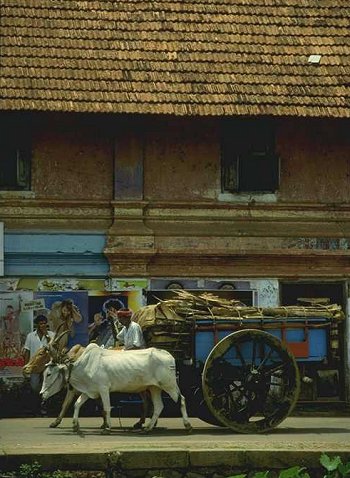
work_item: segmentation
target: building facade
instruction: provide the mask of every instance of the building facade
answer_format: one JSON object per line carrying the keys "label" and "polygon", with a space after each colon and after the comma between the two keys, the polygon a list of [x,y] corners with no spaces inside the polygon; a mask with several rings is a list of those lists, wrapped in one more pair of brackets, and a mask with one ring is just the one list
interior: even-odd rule
{"label": "building facade", "polygon": [[[188,289],[250,291],[253,303],[262,306],[291,305],[299,298],[322,297],[340,304],[348,315],[350,260],[350,164],[347,43],[346,37],[350,11],[339,2],[323,8],[306,1],[302,6],[290,0],[274,7],[257,2],[188,2],[184,5],[166,1],[115,5],[111,2],[50,2],[43,0],[39,2],[3,2],[2,29],[2,66],[0,215],[4,228],[4,292],[15,279],[18,286],[35,290],[39,281],[50,280],[64,288],[66,279],[84,283],[85,288],[97,287],[115,292],[131,289],[160,290],[175,286]],[[350,329],[348,316],[340,328],[339,388],[330,397],[349,404]]]}

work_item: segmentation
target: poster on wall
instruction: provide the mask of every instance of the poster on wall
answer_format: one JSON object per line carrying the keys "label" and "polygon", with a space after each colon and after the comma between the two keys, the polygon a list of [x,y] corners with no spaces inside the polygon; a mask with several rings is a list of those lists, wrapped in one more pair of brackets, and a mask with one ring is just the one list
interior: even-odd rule
{"label": "poster on wall", "polygon": [[17,278],[0,278],[0,291],[3,292],[8,292],[17,290],[18,288],[19,279]]}
{"label": "poster on wall", "polygon": [[108,278],[105,282],[105,290],[110,291],[135,291],[145,289],[148,287],[148,279],[128,279]]}
{"label": "poster on wall", "polygon": [[1,277],[4,276],[4,223],[2,222],[0,222],[0,275]]}
{"label": "poster on wall", "polygon": [[[131,309],[134,312],[144,305],[144,298],[141,290],[126,290],[118,292],[94,291],[89,291],[89,338],[92,340],[96,340],[99,345],[109,346],[113,343],[112,336],[112,332],[108,324],[108,307],[115,304],[116,308],[118,309],[122,307]],[[97,334],[98,333],[99,337],[97,340]]]}
{"label": "poster on wall", "polygon": [[34,293],[34,300],[42,300],[44,307],[34,310],[34,318],[38,315],[44,314],[48,319],[49,329],[55,332],[59,329],[59,334],[65,330],[68,331],[66,337],[60,343],[69,348],[76,344],[87,345],[88,341],[88,293],[85,291],[62,291],[60,292],[38,291]]}
{"label": "poster on wall", "polygon": [[23,347],[27,334],[32,331],[33,324],[32,320],[33,314],[32,308],[24,306],[33,299],[33,292],[29,291],[19,291],[17,292],[0,292],[0,378],[19,377],[23,377],[22,370],[24,364],[23,353]]}

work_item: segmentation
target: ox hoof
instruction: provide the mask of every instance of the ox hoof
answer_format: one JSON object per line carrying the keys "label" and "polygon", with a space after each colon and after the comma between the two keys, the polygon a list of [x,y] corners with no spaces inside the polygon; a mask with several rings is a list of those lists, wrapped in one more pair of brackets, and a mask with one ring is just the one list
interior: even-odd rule
{"label": "ox hoof", "polygon": [[61,422],[61,420],[57,419],[56,420],[52,422],[49,426],[50,428],[54,428],[58,426]]}
{"label": "ox hoof", "polygon": [[143,424],[140,422],[138,422],[134,424],[132,428],[135,430],[142,430],[143,428]]}
{"label": "ox hoof", "polygon": [[193,428],[190,424],[186,424],[185,427],[188,434],[192,433],[193,429]]}
{"label": "ox hoof", "polygon": [[146,427],[141,430],[141,431],[146,434],[151,432],[153,429],[153,427]]}
{"label": "ox hoof", "polygon": [[102,429],[101,434],[104,435],[109,435],[111,433],[111,429],[107,427],[106,427]]}
{"label": "ox hoof", "polygon": [[73,425],[73,432],[76,433],[80,433],[80,429],[79,425]]}

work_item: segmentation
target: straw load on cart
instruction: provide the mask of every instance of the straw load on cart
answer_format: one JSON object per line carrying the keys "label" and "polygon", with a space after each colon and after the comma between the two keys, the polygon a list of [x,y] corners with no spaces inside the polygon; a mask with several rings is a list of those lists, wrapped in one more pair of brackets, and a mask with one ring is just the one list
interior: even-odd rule
{"label": "straw load on cart", "polygon": [[[185,359],[193,357],[193,337],[198,323],[207,320],[217,328],[222,330],[228,327],[235,327],[239,329],[243,324],[260,322],[265,324],[261,328],[267,329],[275,327],[274,322],[292,324],[302,318],[305,322],[316,317],[325,321],[334,329],[339,321],[344,320],[344,313],[339,305],[327,303],[327,299],[300,299],[305,305],[270,307],[263,307],[247,306],[239,301],[220,298],[210,293],[204,293],[196,295],[183,290],[173,291],[176,297],[166,300],[160,300],[157,304],[144,307],[134,314],[133,320],[139,323],[143,331],[147,345],[165,349],[172,353],[178,359]],[[310,323],[310,327],[317,326]]]}

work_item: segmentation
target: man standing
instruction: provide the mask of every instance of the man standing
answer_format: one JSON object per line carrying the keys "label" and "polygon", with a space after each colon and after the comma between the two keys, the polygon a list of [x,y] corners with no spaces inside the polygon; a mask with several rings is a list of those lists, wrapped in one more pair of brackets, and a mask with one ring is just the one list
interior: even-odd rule
{"label": "man standing", "polygon": [[[121,308],[117,313],[118,320],[123,326],[122,330],[117,335],[117,340],[123,344],[123,350],[135,350],[145,348],[146,346],[142,330],[139,324],[131,320],[133,313],[131,309],[125,308]],[[149,391],[146,390],[140,393],[143,403],[142,408],[141,419],[132,427],[135,429],[142,429],[144,422],[145,424],[146,417],[152,415],[153,409]]]}
{"label": "man standing", "polygon": [[124,326],[117,336],[118,341],[120,341],[124,346],[124,350],[129,350],[145,348],[146,345],[144,339],[143,335],[142,330],[139,324],[131,320],[133,314],[131,310],[126,308],[122,308],[117,312],[117,316],[120,323]]}
{"label": "man standing", "polygon": [[[48,319],[43,315],[38,315],[34,320],[35,330],[27,335],[26,340],[24,346],[24,356],[25,364],[27,364],[32,356],[36,353],[38,349],[48,344],[50,340],[55,336],[54,332],[48,330]],[[32,373],[30,377],[30,384],[33,391],[39,399],[39,393],[41,388],[42,378],[42,374]]]}

